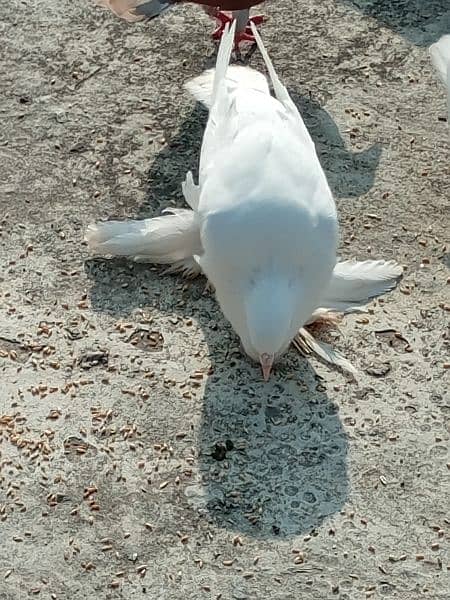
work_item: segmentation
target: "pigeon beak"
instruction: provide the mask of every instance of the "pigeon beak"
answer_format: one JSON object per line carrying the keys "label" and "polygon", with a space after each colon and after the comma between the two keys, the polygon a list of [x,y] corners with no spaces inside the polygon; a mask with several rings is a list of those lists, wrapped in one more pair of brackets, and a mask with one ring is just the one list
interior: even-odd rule
{"label": "pigeon beak", "polygon": [[259,358],[262,369],[264,381],[266,382],[269,380],[274,360],[274,355],[270,355],[266,353],[262,353]]}

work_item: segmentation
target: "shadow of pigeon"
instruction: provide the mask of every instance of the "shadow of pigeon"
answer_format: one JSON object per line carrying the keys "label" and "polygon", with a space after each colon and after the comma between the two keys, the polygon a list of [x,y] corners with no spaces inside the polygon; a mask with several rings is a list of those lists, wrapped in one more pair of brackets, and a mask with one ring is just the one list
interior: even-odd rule
{"label": "shadow of pigeon", "polygon": [[417,46],[429,46],[450,31],[450,6],[448,0],[429,0],[425,2],[421,0],[343,0],[343,3],[352,6],[365,15],[373,18],[383,25],[398,33]]}
{"label": "shadow of pigeon", "polygon": [[[203,400],[203,416],[200,434],[200,472],[206,477],[186,490],[189,503],[220,527],[258,538],[284,538],[312,532],[329,516],[339,511],[347,500],[349,486],[347,468],[347,440],[336,407],[320,389],[311,368],[301,369],[301,379],[279,381],[275,379],[268,384],[255,380],[250,370],[238,362],[232,370],[221,367],[209,378]],[[223,384],[227,380],[226,393]]]}
{"label": "shadow of pigeon", "polygon": [[[268,385],[262,382],[259,366],[253,364],[237,350],[229,350],[236,343],[236,336],[224,319],[212,295],[203,295],[204,283],[197,281],[181,287],[179,277],[164,276],[144,265],[138,265],[119,259],[93,259],[85,263],[86,271],[93,282],[90,297],[94,310],[133,321],[133,313],[138,306],[154,312],[194,318],[201,328],[212,364],[212,372],[206,381],[201,404],[201,418],[194,438],[197,460],[192,477],[181,485],[178,492],[191,513],[191,521],[206,520],[223,529],[261,539],[286,538],[313,532],[328,517],[341,510],[348,497],[349,485],[347,459],[348,443],[336,406],[328,397],[309,363],[292,351],[283,357]],[[142,420],[152,428],[161,426],[154,422],[155,409],[151,402],[170,402],[152,394],[150,399],[142,405]],[[149,499],[144,495],[133,499],[134,511],[145,513]],[[156,361],[164,361],[164,352],[173,358],[180,349],[165,348],[154,355]],[[187,409],[174,406],[179,400],[176,396],[170,401],[175,415]]]}
{"label": "shadow of pigeon", "polygon": [[328,182],[335,198],[352,198],[362,196],[369,192],[373,185],[381,154],[381,144],[376,144],[365,150],[355,153],[347,149],[337,126],[328,112],[315,100],[290,89],[289,92],[300,113],[315,144],[319,159],[327,177]]}

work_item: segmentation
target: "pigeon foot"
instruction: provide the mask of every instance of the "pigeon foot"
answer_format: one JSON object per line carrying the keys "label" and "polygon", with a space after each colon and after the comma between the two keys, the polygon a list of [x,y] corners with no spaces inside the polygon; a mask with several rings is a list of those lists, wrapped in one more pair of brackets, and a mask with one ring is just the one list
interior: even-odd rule
{"label": "pigeon foot", "polygon": [[[235,48],[238,48],[241,42],[249,42],[253,44],[257,43],[251,30],[250,23],[252,23],[256,26],[262,24],[265,20],[265,15],[256,15],[249,18],[249,22],[244,30],[236,33],[235,40]],[[233,17],[227,13],[222,11],[217,11],[213,16],[219,22],[218,26],[211,36],[215,40],[220,40],[224,32],[224,30],[227,24],[231,25],[233,21]]]}

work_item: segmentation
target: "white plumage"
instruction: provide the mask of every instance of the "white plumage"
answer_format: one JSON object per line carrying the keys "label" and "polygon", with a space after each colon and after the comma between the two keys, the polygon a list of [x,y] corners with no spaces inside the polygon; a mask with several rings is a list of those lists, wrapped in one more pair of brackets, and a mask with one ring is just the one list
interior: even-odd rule
{"label": "white plumage", "polygon": [[435,43],[431,45],[429,50],[432,62],[438,74],[441,81],[446,88],[447,92],[447,98],[448,116],[447,121],[450,127],[450,34],[448,34],[443,36]]}
{"label": "white plumage", "polygon": [[144,220],[123,222],[119,221],[107,221],[88,226],[86,236],[89,245],[97,254],[132,257],[136,262],[146,262],[159,264],[182,265],[194,262],[193,256],[202,251],[198,223],[192,210],[182,209],[169,209],[163,212],[163,216]]}
{"label": "white plumage", "polygon": [[320,302],[321,307],[345,313],[362,309],[368,300],[392,290],[398,278],[402,273],[402,269],[395,261],[373,260],[361,261],[349,260],[336,263],[330,282],[323,292]]}
{"label": "white plumage", "polygon": [[185,85],[195,98],[211,108],[201,150],[198,187],[189,172],[183,186],[183,193],[192,210],[171,210],[170,214],[142,221],[102,223],[89,226],[86,236],[90,249],[97,253],[127,256],[160,264],[169,264],[192,275],[202,271],[214,287],[222,310],[241,340],[247,354],[261,363],[264,377],[268,378],[272,364],[289,346],[295,337],[297,347],[305,352],[313,351],[321,358],[352,372],[354,367],[330,347],[315,340],[302,326],[333,312],[359,309],[371,298],[392,289],[401,273],[401,268],[391,261],[336,262],[338,227],[335,204],[310,136],[286,89],[279,80],[255,27],[253,32],[268,69],[275,96],[271,97],[266,77],[250,68],[229,65],[234,36],[234,25],[222,38],[215,70],[208,71]]}

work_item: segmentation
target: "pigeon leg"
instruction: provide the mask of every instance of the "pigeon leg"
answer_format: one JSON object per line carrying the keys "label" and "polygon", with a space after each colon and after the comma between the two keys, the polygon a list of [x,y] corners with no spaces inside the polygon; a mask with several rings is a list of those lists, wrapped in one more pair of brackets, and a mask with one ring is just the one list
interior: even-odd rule
{"label": "pigeon leg", "polygon": [[164,270],[163,273],[164,275],[169,274],[181,273],[184,278],[188,279],[193,279],[201,274],[201,270],[199,266],[193,257],[188,257],[174,263]]}
{"label": "pigeon leg", "polygon": [[[238,47],[241,42],[248,42],[255,43],[256,41],[251,30],[250,23],[254,23],[255,25],[259,25],[263,23],[266,18],[262,15],[257,15],[250,17],[246,26],[243,31],[237,31],[235,38],[235,46]],[[220,40],[227,24],[231,25],[234,19],[232,15],[222,11],[217,11],[212,15],[218,22],[218,26],[211,36],[215,40]]]}

